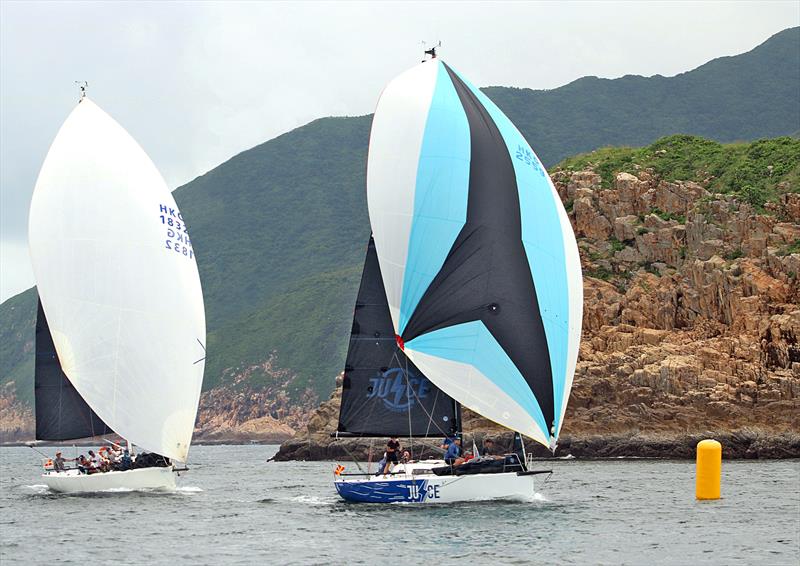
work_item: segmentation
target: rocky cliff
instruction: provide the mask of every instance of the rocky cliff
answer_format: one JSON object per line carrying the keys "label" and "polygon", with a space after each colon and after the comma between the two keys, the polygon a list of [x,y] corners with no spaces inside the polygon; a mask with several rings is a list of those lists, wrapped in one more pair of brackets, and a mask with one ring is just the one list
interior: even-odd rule
{"label": "rocky cliff", "polygon": [[[293,374],[287,370],[277,367],[276,357],[273,352],[264,362],[242,367],[225,369],[225,385],[203,392],[201,396],[193,441],[202,443],[271,442],[281,442],[291,437],[308,422],[308,418],[318,404],[318,397],[309,389],[298,395],[299,401],[290,399],[286,392],[288,383],[294,378]],[[34,439],[34,417],[30,407],[18,401],[14,393],[13,382],[0,389],[0,443],[28,441]]]}
{"label": "rocky cliff", "polygon": [[[582,171],[557,170],[552,178],[568,210],[579,244],[584,277],[585,306],[580,354],[558,455],[595,456],[692,456],[694,443],[703,436],[715,435],[725,442],[727,456],[750,457],[800,456],[800,318],[798,275],[800,271],[800,197],[795,186],[778,186],[778,196],[762,205],[745,202],[740,196],[713,192],[713,177],[697,181],[668,181],[651,168],[634,168],[605,179],[591,165]],[[331,441],[327,433],[336,429],[338,392],[311,419],[306,429],[282,447],[278,459],[340,458],[351,452],[364,458],[370,441]],[[471,416],[464,428],[480,435],[503,436],[493,424]]]}
{"label": "rocky cliff", "polygon": [[310,389],[298,396],[300,401],[292,401],[286,393],[287,385],[295,377],[290,371],[278,367],[274,352],[265,362],[226,370],[224,385],[204,392],[201,397],[195,433],[195,439],[201,442],[280,442],[293,436],[295,432],[306,424],[311,413],[317,407],[319,400]]}

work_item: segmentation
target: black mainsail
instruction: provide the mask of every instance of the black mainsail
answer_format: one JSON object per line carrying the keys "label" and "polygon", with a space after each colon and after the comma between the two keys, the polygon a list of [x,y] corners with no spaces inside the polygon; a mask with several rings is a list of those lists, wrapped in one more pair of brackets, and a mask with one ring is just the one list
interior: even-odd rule
{"label": "black mainsail", "polygon": [[452,436],[459,432],[460,411],[456,402],[440,390],[410,361],[399,347],[396,341],[374,242],[370,237],[355,309],[344,375],[340,414],[336,436],[401,436],[405,437]]}
{"label": "black mainsail", "polygon": [[94,412],[76,390],[63,371],[56,351],[41,301],[38,304],[35,343],[35,387],[36,439],[53,441],[70,440],[114,433]]}

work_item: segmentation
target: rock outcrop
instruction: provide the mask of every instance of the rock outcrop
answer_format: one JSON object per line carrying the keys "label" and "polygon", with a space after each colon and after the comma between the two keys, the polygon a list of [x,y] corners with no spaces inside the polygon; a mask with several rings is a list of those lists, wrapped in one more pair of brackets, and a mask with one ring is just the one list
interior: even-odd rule
{"label": "rock outcrop", "polygon": [[[306,424],[309,416],[319,402],[317,396],[308,389],[297,399],[290,399],[286,392],[286,386],[293,378],[292,373],[277,366],[274,352],[266,361],[241,368],[228,370],[225,374],[225,385],[202,393],[194,438],[201,442],[244,442],[248,441],[267,442],[279,442],[292,437],[299,428]],[[252,384],[259,381],[262,386],[256,387]],[[261,376],[260,380],[253,379],[255,375]]]}
{"label": "rock outcrop", "polygon": [[[194,438],[197,443],[280,442],[292,437],[296,431],[305,425],[318,403],[318,397],[309,389],[293,400],[286,392],[288,384],[294,377],[291,372],[277,367],[274,352],[265,361],[240,368],[231,368],[225,372],[225,385],[201,393]],[[29,406],[18,401],[14,393],[14,385],[12,381],[0,389],[0,442],[19,442],[32,440],[34,436],[34,416]],[[253,386],[253,382],[258,382],[260,387]]]}
{"label": "rock outcrop", "polygon": [[[800,195],[789,192],[762,212],[727,195],[709,193],[701,183],[665,182],[648,170],[617,174],[612,187],[603,188],[600,175],[589,170],[580,172],[558,171],[552,176],[578,236],[584,276],[584,322],[580,354],[558,453],[588,456],[691,456],[694,443],[702,436],[713,435],[727,441],[726,455],[745,457],[800,456],[800,284]],[[335,430],[338,402],[335,394],[310,421],[308,428],[283,446],[278,458],[334,458],[364,451],[364,441],[332,442],[326,433]],[[473,423],[478,434],[501,435],[492,424],[476,419]]]}
{"label": "rock outcrop", "polygon": [[15,391],[14,382],[9,382],[0,388],[0,443],[24,441],[25,440],[30,440],[34,438],[34,418],[33,413],[29,406],[19,402],[16,396]]}

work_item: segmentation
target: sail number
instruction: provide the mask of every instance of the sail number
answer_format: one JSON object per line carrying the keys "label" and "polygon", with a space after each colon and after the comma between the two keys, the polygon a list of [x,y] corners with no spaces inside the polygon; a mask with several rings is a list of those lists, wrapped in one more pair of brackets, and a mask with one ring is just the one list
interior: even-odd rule
{"label": "sail number", "polygon": [[545,174],[543,169],[537,158],[530,149],[526,148],[519,144],[515,156],[516,159],[521,161],[530,166],[543,177]]}
{"label": "sail number", "polygon": [[177,254],[192,259],[194,256],[187,229],[180,212],[175,208],[160,204],[159,207],[159,218],[166,231],[165,248]]}

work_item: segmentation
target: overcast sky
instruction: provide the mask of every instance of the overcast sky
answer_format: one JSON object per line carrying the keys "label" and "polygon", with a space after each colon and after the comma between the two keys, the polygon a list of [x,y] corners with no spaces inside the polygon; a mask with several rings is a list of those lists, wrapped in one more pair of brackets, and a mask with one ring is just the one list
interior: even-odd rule
{"label": "overcast sky", "polygon": [[33,285],[26,244],[28,206],[38,171],[57,130],[78,100],[74,80],[88,80],[92,98],[135,136],[174,189],[238,153],[320,116],[370,114],[384,83],[421,59],[422,41],[443,41],[441,55],[478,85],[505,85],[542,89],[558,87],[586,74],[611,78],[627,74],[672,75],[694,68],[713,58],[746,52],[784,28],[800,25],[799,2],[541,2],[534,3],[444,2],[404,3],[153,2],[0,2],[0,301]]}

